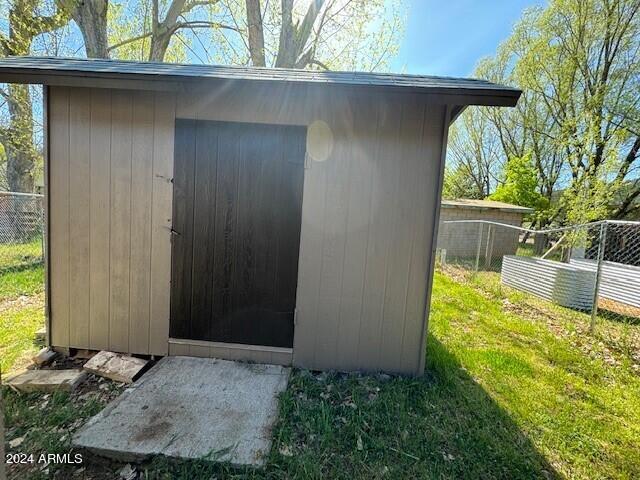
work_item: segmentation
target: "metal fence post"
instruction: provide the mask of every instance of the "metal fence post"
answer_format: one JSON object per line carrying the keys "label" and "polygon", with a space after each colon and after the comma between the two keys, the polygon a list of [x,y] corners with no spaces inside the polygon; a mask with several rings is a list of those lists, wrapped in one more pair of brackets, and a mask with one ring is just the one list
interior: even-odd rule
{"label": "metal fence post", "polygon": [[597,265],[593,299],[591,315],[590,332],[594,333],[598,309],[598,300],[600,287],[602,267],[606,245],[607,224],[604,220],[600,227],[598,250]]}
{"label": "metal fence post", "polygon": [[487,243],[485,253],[485,269],[490,270],[493,251],[493,225],[490,224],[488,228]]}
{"label": "metal fence post", "polygon": [[483,228],[484,224],[480,222],[479,227],[478,242],[476,254],[475,265],[475,272],[478,272],[479,268],[480,255],[481,251],[482,240],[483,232]]}

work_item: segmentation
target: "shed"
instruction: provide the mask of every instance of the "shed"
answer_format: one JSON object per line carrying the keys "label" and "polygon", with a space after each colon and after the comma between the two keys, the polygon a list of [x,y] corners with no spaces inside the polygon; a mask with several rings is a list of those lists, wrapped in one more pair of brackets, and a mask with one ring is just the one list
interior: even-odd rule
{"label": "shed", "polygon": [[414,375],[424,372],[425,341],[447,133],[450,123],[468,105],[515,106],[521,91],[479,80],[353,72],[328,72],[76,59],[15,57],[0,60],[0,81],[45,85],[47,232],[47,309],[50,343],[54,346],[156,355],[191,355],[287,364],[313,369],[385,371]]}
{"label": "shed", "polygon": [[518,227],[522,225],[523,217],[528,214],[533,213],[533,209],[507,203],[489,200],[465,199],[441,200],[440,225],[437,246],[439,250],[446,250],[447,258],[464,259],[475,257],[478,251],[485,252],[487,241],[490,241],[492,253],[495,258],[501,258],[505,255],[515,255],[518,248],[520,231],[496,225],[489,231],[489,223],[444,223],[448,221],[475,220],[511,225]]}

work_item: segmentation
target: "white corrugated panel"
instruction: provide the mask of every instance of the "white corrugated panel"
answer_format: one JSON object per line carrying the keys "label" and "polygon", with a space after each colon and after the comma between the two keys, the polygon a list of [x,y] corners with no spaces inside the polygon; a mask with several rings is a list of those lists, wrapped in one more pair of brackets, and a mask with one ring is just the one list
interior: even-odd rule
{"label": "white corrugated panel", "polygon": [[[640,308],[640,267],[607,261],[603,261],[602,266],[599,293],[599,297],[605,298],[614,301]],[[597,264],[596,260],[581,259],[571,259],[570,264],[584,268],[593,272],[597,272]]]}
{"label": "white corrugated panel", "polygon": [[520,290],[528,292],[567,307],[585,310],[591,310],[593,302],[593,294],[595,282],[595,271],[581,266],[566,264],[550,260],[536,258],[507,255],[503,257],[501,276],[501,282],[506,285]]}

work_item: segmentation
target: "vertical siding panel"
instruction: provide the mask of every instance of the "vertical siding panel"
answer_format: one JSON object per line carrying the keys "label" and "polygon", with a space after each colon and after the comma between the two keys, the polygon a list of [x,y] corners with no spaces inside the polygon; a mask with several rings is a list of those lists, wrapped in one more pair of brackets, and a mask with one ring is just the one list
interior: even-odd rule
{"label": "vertical siding panel", "polygon": [[110,215],[111,221],[110,244],[110,350],[125,352],[129,350],[130,265],[131,227],[131,176],[132,132],[132,107],[133,97],[132,92],[113,90],[112,98],[111,199]]}
{"label": "vertical siding panel", "polygon": [[91,225],[90,230],[90,309],[89,344],[91,349],[101,350],[109,348],[109,323],[110,233],[110,163],[111,141],[111,91],[106,89],[91,89],[90,145],[91,143],[90,187],[91,195],[89,200]]}
{"label": "vertical siding panel", "polygon": [[[377,111],[373,104],[364,97],[358,97],[354,105],[354,131],[350,140],[351,144],[348,205],[348,225],[345,233],[346,238],[337,341],[338,341],[336,361],[342,370],[366,369],[366,366],[358,365],[358,341],[362,319],[362,303],[365,279],[368,227],[370,212],[370,203],[371,181],[376,169],[373,158],[376,129]],[[365,320],[364,328],[368,327]]]}
{"label": "vertical siding panel", "polygon": [[400,107],[387,99],[380,102],[378,109],[377,144],[373,167],[375,172],[372,181],[370,200],[371,206],[368,229],[368,239],[366,257],[366,272],[364,289],[362,318],[366,320],[366,327],[361,328],[358,346],[358,364],[368,366],[371,370],[381,369],[380,355],[384,305],[384,296],[386,285],[386,274],[389,252],[395,247],[391,245],[392,223],[395,213],[394,208],[397,186],[397,180],[401,169],[396,155],[397,151],[401,114]]}
{"label": "vertical siding panel", "polygon": [[[313,136],[307,134],[307,167],[304,173],[301,237],[300,242],[300,253],[298,271],[298,282],[296,296],[296,320],[294,328],[294,361],[295,365],[309,368],[314,367],[315,342],[318,325],[318,299],[320,280],[320,266],[322,257],[323,241],[322,233],[325,225],[324,207],[325,203],[328,162],[314,159],[309,155],[310,143],[314,141]],[[311,115],[311,121],[328,121],[326,110],[319,110],[315,115]],[[318,100],[318,94],[316,90],[310,90],[310,94],[316,98],[310,98],[310,104]]]}
{"label": "vertical siding panel", "polygon": [[133,106],[132,173],[131,202],[131,235],[129,339],[129,348],[132,353],[149,353],[151,266],[151,209],[153,172],[154,92],[141,92],[134,95]]}
{"label": "vertical siding panel", "polygon": [[350,141],[353,136],[352,99],[334,96],[331,98],[332,111],[330,126],[333,132],[334,144],[333,150],[327,161],[327,176],[331,181],[326,182],[326,195],[324,213],[325,219],[324,224],[320,270],[315,273],[320,276],[314,364],[319,369],[335,367],[336,363],[338,336],[339,308],[343,285],[342,280],[347,225],[349,182],[350,150]]}
{"label": "vertical siding panel", "polygon": [[149,353],[159,355],[166,355],[168,348],[170,307],[171,255],[170,235],[172,207],[172,185],[169,180],[173,176],[174,131],[176,104],[175,94],[164,92],[155,92],[155,101],[153,168],[151,271],[151,317],[149,345]]}
{"label": "vertical siding panel", "polygon": [[69,303],[70,331],[70,346],[80,348],[88,348],[89,342],[90,262],[90,162],[90,89],[80,88],[74,91],[69,100],[69,239],[71,247],[69,253],[70,290],[73,294],[73,301]]}
{"label": "vertical siding panel", "polygon": [[[192,156],[193,168],[189,169],[194,174],[189,182],[191,189],[185,193],[190,201],[184,201],[185,206],[191,209],[192,215],[191,235],[185,231],[183,236],[180,240],[193,242],[194,238],[206,238],[215,239],[215,207],[217,175],[217,152],[218,130],[213,125],[201,123],[191,123],[195,137],[195,150]],[[191,276],[189,285],[193,284],[192,280],[205,283],[205,288],[184,288],[187,294],[191,294],[191,298],[187,300],[190,307],[190,315],[184,314],[185,323],[189,322],[190,318],[210,319],[212,315],[212,309],[214,285],[214,249],[215,241],[209,241],[197,248],[193,248],[191,258],[192,265],[188,265]],[[198,322],[189,330],[189,338],[207,338],[210,334],[210,322]]]}
{"label": "vertical siding panel", "polygon": [[405,324],[402,347],[401,367],[404,372],[418,374],[419,370],[421,349],[426,348],[422,343],[422,330],[424,319],[426,288],[426,282],[429,266],[430,253],[427,247],[431,241],[428,235],[428,219],[434,215],[434,210],[437,206],[430,204],[430,195],[434,191],[423,187],[432,183],[433,178],[429,178],[430,163],[428,158],[438,158],[441,142],[440,133],[443,108],[435,106],[427,106],[424,117],[421,142],[412,154],[414,172],[417,183],[414,187],[414,202],[417,208],[413,209],[411,222],[414,226],[411,254],[409,284],[406,303]]}
{"label": "vertical siding panel", "polygon": [[170,304],[171,310],[170,314],[171,322],[169,335],[174,338],[191,338],[191,289],[193,262],[193,193],[195,174],[196,123],[188,119],[175,122],[175,147],[173,177],[172,220],[172,229],[176,232],[171,241],[172,248],[171,257],[171,268],[172,276],[171,281]]}
{"label": "vertical siding panel", "polygon": [[51,322],[51,341],[54,346],[69,346],[69,340],[69,179],[69,88],[51,87],[50,92],[50,165],[50,203],[51,207],[50,218],[50,233]]}
{"label": "vertical siding panel", "polygon": [[[434,187],[428,193],[427,211],[431,212],[426,219],[427,252],[428,258],[427,274],[425,278],[425,304],[421,332],[421,343],[419,363],[417,374],[422,374],[425,365],[426,351],[425,345],[428,326],[428,319],[430,308],[429,304],[431,297],[437,238],[437,231],[439,219],[439,206],[441,201],[442,185],[444,173],[449,124],[451,112],[451,106],[447,106],[434,111],[435,119],[432,127],[437,137],[427,142],[424,146],[424,154],[429,159],[426,177],[430,179],[430,184]],[[440,118],[439,123],[436,118]]]}
{"label": "vertical siding panel", "polygon": [[424,106],[412,103],[408,99],[403,101],[400,140],[393,159],[400,172],[400,181],[394,201],[394,210],[392,232],[392,246],[388,254],[386,287],[385,291],[383,323],[382,328],[381,368],[388,371],[396,371],[402,373],[413,373],[413,371],[401,371],[402,343],[405,326],[404,322],[409,278],[409,273],[414,226],[412,212],[421,207],[415,203],[417,184],[416,165],[414,159],[420,143],[422,132]]}

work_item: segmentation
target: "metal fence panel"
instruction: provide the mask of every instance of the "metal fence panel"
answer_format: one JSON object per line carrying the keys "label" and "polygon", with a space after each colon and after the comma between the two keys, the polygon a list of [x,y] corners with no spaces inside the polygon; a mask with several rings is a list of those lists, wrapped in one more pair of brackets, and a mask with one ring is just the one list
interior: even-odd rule
{"label": "metal fence panel", "polygon": [[0,192],[0,272],[4,272],[23,268],[27,266],[42,263],[44,258],[43,251],[43,230],[44,222],[43,195],[8,192]]}
{"label": "metal fence panel", "polygon": [[538,231],[501,223],[481,220],[454,220],[442,222],[441,228],[444,233],[438,240],[438,256],[440,264],[453,265],[471,272],[494,272],[500,275],[501,284],[530,293],[563,306],[591,314],[593,327],[598,313],[633,323],[640,321],[640,222],[614,221],[610,220],[581,225]]}

